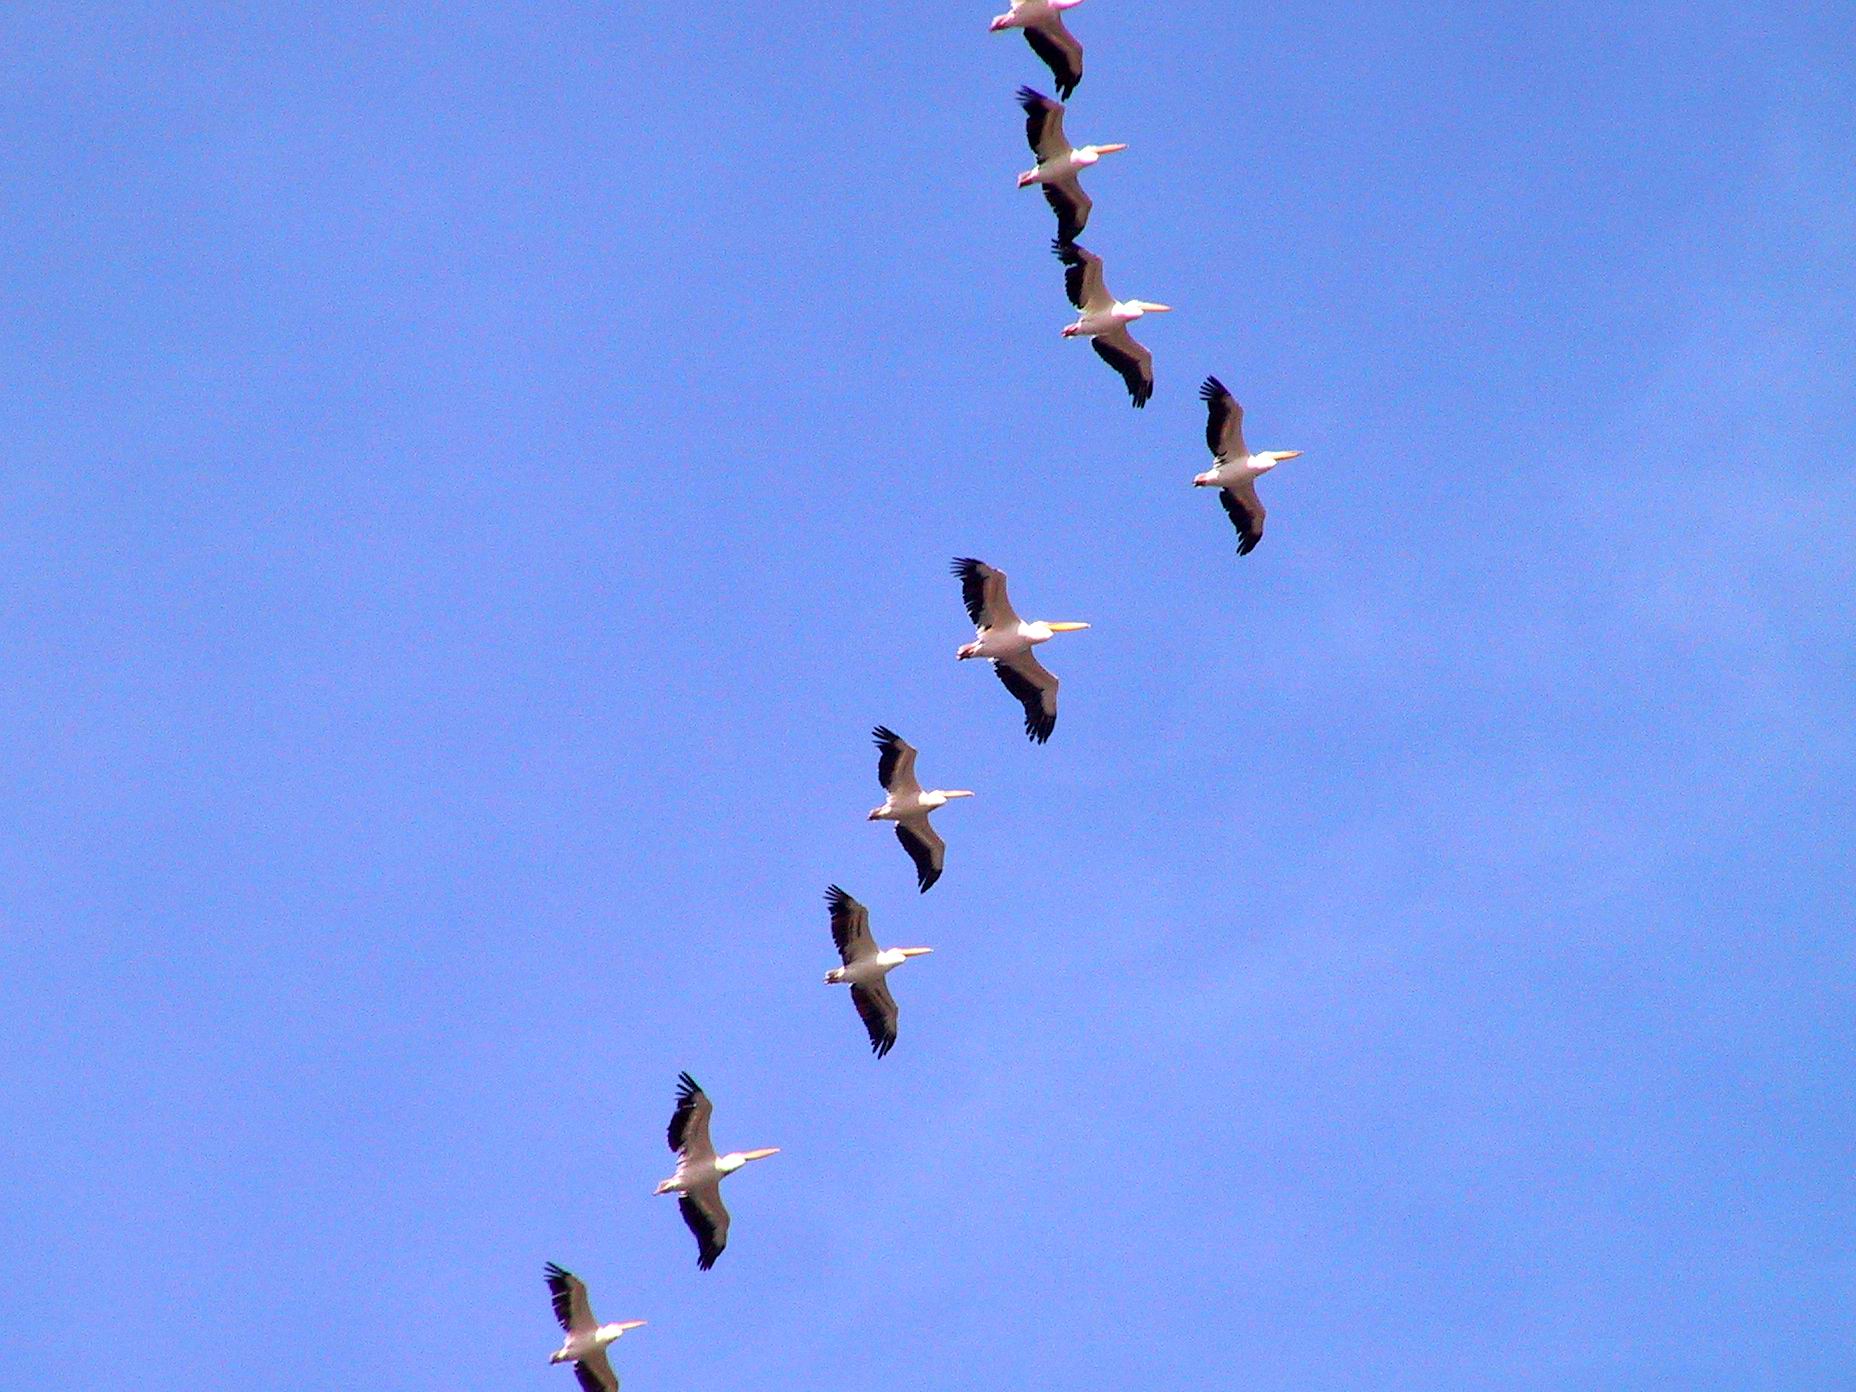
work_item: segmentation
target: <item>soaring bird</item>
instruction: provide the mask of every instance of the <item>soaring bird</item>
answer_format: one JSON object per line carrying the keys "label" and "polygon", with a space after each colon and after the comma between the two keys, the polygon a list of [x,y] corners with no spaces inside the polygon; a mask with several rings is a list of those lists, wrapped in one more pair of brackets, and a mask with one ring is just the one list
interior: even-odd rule
{"label": "soaring bird", "polygon": [[925,893],[942,875],[946,845],[930,824],[929,814],[953,799],[974,796],[970,790],[922,790],[914,772],[917,750],[886,726],[877,726],[871,734],[879,752],[878,775],[886,796],[884,804],[868,813],[868,819],[895,822],[897,838],[915,865],[920,891]]}
{"label": "soaring bird", "polygon": [[591,1312],[584,1283],[576,1276],[551,1261],[544,1267],[544,1276],[551,1293],[554,1313],[566,1336],[561,1348],[550,1357],[550,1364],[574,1362],[576,1376],[584,1392],[617,1392],[619,1381],[609,1362],[606,1349],[626,1332],[644,1325],[642,1320],[600,1325]]}
{"label": "soaring bird", "polygon": [[1220,499],[1239,537],[1238,555],[1248,555],[1261,540],[1266,513],[1256,491],[1255,480],[1281,462],[1300,457],[1302,450],[1249,452],[1242,433],[1243,409],[1217,377],[1207,376],[1198,394],[1208,407],[1206,442],[1216,461],[1213,468],[1194,477],[1194,486],[1220,488]]}
{"label": "soaring bird", "polygon": [[1067,101],[1082,77],[1082,47],[1062,22],[1062,12],[1080,4],[1083,0],[1010,0],[1010,11],[991,20],[990,31],[994,33],[1013,28],[1022,29],[1027,42],[1034,52],[1051,70],[1059,95]]}
{"label": "soaring bird", "polygon": [[720,1181],[750,1162],[779,1153],[776,1147],[717,1155],[708,1133],[713,1104],[688,1072],[680,1073],[677,1103],[668,1128],[669,1146],[679,1157],[675,1174],[658,1185],[654,1194],[677,1193],[683,1219],[698,1241],[700,1270],[709,1270],[727,1245],[730,1217],[720,1195]]}
{"label": "soaring bird", "polygon": [[826,892],[833,938],[843,965],[828,972],[824,979],[827,984],[849,983],[853,1003],[865,1027],[873,1051],[880,1059],[890,1051],[896,1040],[899,1009],[886,983],[889,972],[910,958],[931,953],[934,949],[925,947],[879,949],[870,934],[868,909],[834,884]]}
{"label": "soaring bird", "polygon": [[1006,573],[971,557],[954,559],[951,570],[960,578],[966,609],[977,630],[976,640],[957,649],[957,659],[990,658],[1003,685],[1024,706],[1027,737],[1040,744],[1048,740],[1056,723],[1058,679],[1038,662],[1031,649],[1058,633],[1087,629],[1089,624],[1076,622],[1023,621],[1013,610],[1006,592]]}
{"label": "soaring bird", "polygon": [[1018,176],[1018,188],[1040,183],[1046,199],[1058,217],[1060,242],[1072,242],[1086,227],[1092,202],[1079,184],[1078,173],[1096,164],[1102,156],[1127,149],[1125,143],[1071,147],[1062,129],[1065,106],[1024,85],[1017,92],[1020,106],[1026,114],[1026,140],[1037,157],[1037,167]]}
{"label": "soaring bird", "polygon": [[1054,239],[1051,246],[1066,267],[1065,282],[1068,297],[1079,312],[1078,320],[1062,329],[1063,337],[1089,337],[1097,354],[1123,377],[1135,407],[1143,408],[1153,393],[1152,355],[1130,335],[1126,326],[1147,314],[1168,312],[1171,306],[1139,300],[1118,301],[1105,288],[1101,258],[1072,242]]}

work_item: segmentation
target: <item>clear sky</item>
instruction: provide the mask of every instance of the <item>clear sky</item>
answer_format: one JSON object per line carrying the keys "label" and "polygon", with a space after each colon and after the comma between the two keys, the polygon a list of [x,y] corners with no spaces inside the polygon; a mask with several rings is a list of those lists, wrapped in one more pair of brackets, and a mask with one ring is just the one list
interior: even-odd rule
{"label": "clear sky", "polygon": [[[985,32],[995,4],[194,4],[14,0],[0,20],[0,365],[0,656],[0,919],[0,1385],[570,1392],[539,1271],[552,1258],[583,1274],[603,1315],[651,1322],[617,1350],[628,1389],[1246,1388],[1246,1392],[1847,1389],[1856,1367],[1852,586],[1856,586],[1856,12],[1839,3],[1088,3],[1071,17],[1088,55],[1069,133],[1131,146],[1095,172],[1089,233],[1115,291],[1178,307],[1146,327],[1159,387],[1145,413],[1063,325],[1069,317],[1012,90],[1049,81],[1019,37]],[[961,553],[1005,567],[1025,614],[1094,624],[1044,651],[1065,684],[1056,738],[1032,748],[994,677],[952,653],[970,635],[946,561]],[[707,1276],[659,1180],[675,1075],[687,1067],[712,1093],[720,1143],[784,1149],[729,1183],[734,1241]],[[1206,461],[1194,385],[1214,371],[1241,397],[1253,446],[1306,450],[1265,481],[1269,535],[1243,562],[1215,499],[1187,486]],[[879,940],[938,947],[895,977],[903,1037],[879,1064],[837,989],[821,894],[835,880],[869,904]],[[888,828],[869,825],[878,721],[917,743],[927,780],[979,792],[943,813],[947,877],[924,898]]]}

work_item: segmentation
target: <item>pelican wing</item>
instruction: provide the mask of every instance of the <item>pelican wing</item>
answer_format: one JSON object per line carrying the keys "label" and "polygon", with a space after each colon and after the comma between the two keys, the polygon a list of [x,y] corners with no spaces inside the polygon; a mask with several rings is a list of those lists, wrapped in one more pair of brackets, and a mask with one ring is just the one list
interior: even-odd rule
{"label": "pelican wing", "polygon": [[1023,705],[1025,713],[1025,731],[1030,739],[1041,744],[1049,739],[1056,724],[1058,679],[1040,664],[1029,651],[1007,660],[995,660],[994,668],[1004,686]]}
{"label": "pelican wing", "polygon": [[1246,482],[1236,486],[1226,486],[1219,489],[1220,499],[1239,537],[1238,552],[1240,556],[1250,554],[1262,537],[1266,513],[1252,483]]}
{"label": "pelican wing", "polygon": [[891,798],[907,799],[919,796],[921,789],[914,772],[917,750],[886,726],[877,726],[871,734],[879,751],[878,781]]}
{"label": "pelican wing", "polygon": [[1086,227],[1093,203],[1075,177],[1041,184],[1045,198],[1058,219],[1059,242],[1071,243]]}
{"label": "pelican wing", "polygon": [[1039,23],[1025,26],[1024,33],[1027,42],[1038,58],[1050,68],[1058,95],[1066,101],[1071,97],[1082,76],[1082,47],[1064,25],[1060,17],[1053,15]]}
{"label": "pelican wing", "polygon": [[884,980],[880,979],[868,986],[852,985],[851,996],[856,1009],[865,1026],[873,1052],[880,1058],[888,1053],[896,1040],[899,1009]]}
{"label": "pelican wing", "polygon": [[686,1225],[697,1240],[699,1251],[698,1265],[701,1270],[709,1270],[726,1246],[730,1219],[721,1197],[719,1180],[713,1180],[680,1195],[679,1208]]}
{"label": "pelican wing", "polygon": [[1052,243],[1053,250],[1066,267],[1065,281],[1066,293],[1072,305],[1085,314],[1103,313],[1114,307],[1115,301],[1105,287],[1101,258],[1069,240],[1055,239]]}
{"label": "pelican wing", "polygon": [[1208,448],[1217,460],[1249,457],[1242,430],[1243,409],[1216,376],[1208,376],[1200,386],[1199,397],[1208,407],[1206,438]]}
{"label": "pelican wing", "polygon": [[591,1333],[598,1325],[591,1311],[584,1283],[574,1275],[551,1261],[544,1269],[544,1276],[550,1291],[554,1313],[562,1329],[570,1336],[577,1337]]}
{"label": "pelican wing", "polygon": [[927,815],[902,819],[896,823],[896,836],[915,865],[920,891],[925,893],[942,875],[945,853],[945,843],[932,826]]}
{"label": "pelican wing", "polygon": [[1016,97],[1027,118],[1026,131],[1027,140],[1040,165],[1068,154],[1072,147],[1065,136],[1063,126],[1064,106],[1027,86],[1020,86]]}
{"label": "pelican wing", "polygon": [[682,1162],[696,1162],[714,1159],[715,1153],[710,1137],[711,1102],[690,1074],[680,1073],[676,1107],[668,1128],[668,1144]]}
{"label": "pelican wing", "polygon": [[868,909],[836,885],[831,885],[826,894],[833,938],[844,966],[875,956],[878,950],[870,934]]}
{"label": "pelican wing", "polygon": [[1151,397],[1153,388],[1152,354],[1135,340],[1125,327],[1119,327],[1090,340],[1095,352],[1120,374],[1128,388],[1133,406],[1142,409]]}
{"label": "pelican wing", "polygon": [[575,1375],[584,1392],[618,1392],[619,1381],[609,1362],[606,1350],[600,1349],[575,1362]]}
{"label": "pelican wing", "polygon": [[1006,589],[1006,573],[974,558],[956,558],[952,570],[961,579],[964,602],[971,621],[981,630],[1017,625],[1021,621],[1010,604]]}

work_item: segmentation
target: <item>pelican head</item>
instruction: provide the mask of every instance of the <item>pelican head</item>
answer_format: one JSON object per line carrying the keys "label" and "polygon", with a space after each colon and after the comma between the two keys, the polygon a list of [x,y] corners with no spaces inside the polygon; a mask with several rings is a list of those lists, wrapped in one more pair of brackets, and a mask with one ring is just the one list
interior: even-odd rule
{"label": "pelican head", "polygon": [[1265,472],[1273,468],[1279,463],[1299,457],[1304,452],[1297,450],[1290,451],[1265,451],[1256,456],[1256,462],[1255,466],[1259,472]]}

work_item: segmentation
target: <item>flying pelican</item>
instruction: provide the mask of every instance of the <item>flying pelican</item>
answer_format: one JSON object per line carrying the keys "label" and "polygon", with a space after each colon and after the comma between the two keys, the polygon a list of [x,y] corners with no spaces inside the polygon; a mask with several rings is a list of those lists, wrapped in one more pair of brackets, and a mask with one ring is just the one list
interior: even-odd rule
{"label": "flying pelican", "polygon": [[874,1053],[880,1058],[888,1053],[896,1041],[899,1009],[885,982],[889,972],[910,958],[931,953],[934,949],[925,947],[879,949],[870,934],[868,909],[835,884],[826,893],[833,939],[844,965],[828,972],[824,979],[827,984],[850,983],[853,1003],[864,1024]]}
{"label": "flying pelican", "polygon": [[930,824],[929,814],[953,799],[974,796],[970,790],[922,790],[914,771],[917,750],[885,726],[877,726],[871,734],[879,752],[878,778],[887,795],[884,804],[868,813],[868,820],[884,820],[896,823],[896,836],[916,867],[920,891],[925,893],[942,875],[946,845]]}
{"label": "flying pelican", "polygon": [[1239,536],[1238,555],[1248,555],[1261,539],[1266,514],[1255,488],[1255,480],[1281,462],[1300,457],[1302,450],[1249,452],[1242,433],[1243,408],[1216,377],[1208,376],[1200,386],[1199,397],[1209,406],[1205,440],[1215,459],[1214,468],[1194,477],[1194,486],[1220,488],[1220,499]]}
{"label": "flying pelican", "polygon": [[726,1246],[730,1219],[720,1195],[720,1181],[749,1162],[779,1153],[777,1147],[716,1155],[708,1130],[713,1105],[689,1073],[680,1073],[677,1104],[668,1128],[669,1147],[679,1156],[675,1175],[659,1183],[654,1194],[677,1193],[683,1219],[698,1241],[700,1270],[709,1270]]}
{"label": "flying pelican", "polygon": [[645,1321],[640,1320],[601,1325],[591,1312],[584,1283],[580,1279],[551,1261],[544,1268],[545,1279],[551,1292],[554,1313],[566,1335],[562,1347],[549,1358],[552,1364],[574,1361],[576,1377],[585,1392],[618,1392],[619,1381],[608,1360],[606,1349],[629,1330],[644,1326]]}
{"label": "flying pelican", "polygon": [[1010,0],[1010,12],[994,17],[990,26],[991,33],[1019,27],[1033,51],[1051,70],[1059,95],[1067,101],[1082,77],[1082,47],[1062,22],[1062,12],[1080,4],[1083,0]]}
{"label": "flying pelican", "polygon": [[961,579],[964,603],[977,631],[976,640],[957,649],[957,659],[990,658],[1003,685],[1024,706],[1027,737],[1040,744],[1048,740],[1055,727],[1058,679],[1038,662],[1031,649],[1058,633],[1088,629],[1088,623],[1069,622],[1023,621],[1014,611],[1006,594],[1006,573],[973,558],[955,558],[951,570]]}
{"label": "flying pelican", "polygon": [[1079,172],[1096,164],[1102,156],[1126,149],[1125,143],[1071,147],[1062,129],[1065,106],[1024,85],[1017,92],[1018,100],[1027,117],[1026,130],[1028,144],[1037,157],[1037,167],[1018,176],[1018,188],[1041,183],[1045,197],[1059,220],[1059,242],[1072,242],[1085,228],[1093,204],[1078,182]]}
{"label": "flying pelican", "polygon": [[1123,377],[1135,407],[1143,408],[1153,393],[1152,355],[1130,335],[1126,326],[1148,313],[1168,312],[1171,306],[1138,300],[1118,301],[1105,289],[1101,258],[1072,242],[1053,240],[1052,247],[1066,267],[1065,282],[1069,300],[1080,311],[1077,321],[1061,330],[1064,337],[1088,336],[1097,354]]}

